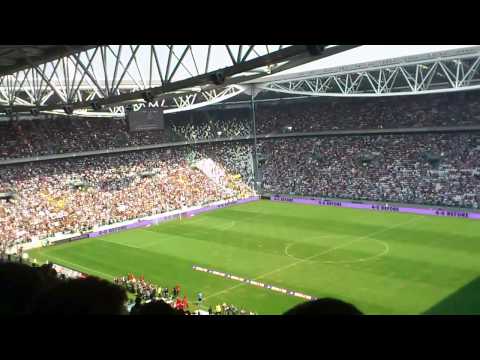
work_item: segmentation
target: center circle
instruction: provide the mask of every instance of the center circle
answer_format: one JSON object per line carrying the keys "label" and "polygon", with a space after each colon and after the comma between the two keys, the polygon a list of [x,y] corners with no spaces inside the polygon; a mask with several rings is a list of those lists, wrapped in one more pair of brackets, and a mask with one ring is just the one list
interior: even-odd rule
{"label": "center circle", "polygon": [[[383,241],[374,239],[360,239],[356,240],[354,239],[350,242],[346,242],[344,246],[341,244],[332,247],[316,254],[314,253],[309,257],[297,257],[292,250],[299,243],[290,243],[285,248],[285,255],[300,261],[313,262],[311,263],[334,264],[346,264],[364,262],[374,260],[385,256],[390,250],[389,245]],[[374,248],[375,252],[371,255],[361,257],[352,259],[338,260],[322,260],[322,255],[328,256],[335,253],[338,250],[348,249],[350,245],[356,243],[366,243],[370,247],[375,244]],[[330,238],[344,238],[348,236],[327,236]],[[321,237],[327,237],[326,235]]]}

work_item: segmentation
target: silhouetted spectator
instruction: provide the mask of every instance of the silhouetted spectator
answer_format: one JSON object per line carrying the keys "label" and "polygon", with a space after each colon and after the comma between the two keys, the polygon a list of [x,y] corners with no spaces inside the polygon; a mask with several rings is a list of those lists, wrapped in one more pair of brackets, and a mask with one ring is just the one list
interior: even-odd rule
{"label": "silhouetted spectator", "polygon": [[12,263],[0,263],[0,314],[5,315],[26,314],[33,298],[47,286],[47,280],[42,276],[40,272],[36,269],[24,264]]}
{"label": "silhouetted spectator", "polygon": [[352,315],[360,315],[364,314],[353,305],[338,299],[328,298],[324,298],[311,301],[307,302],[297,305],[291,309],[284,313],[284,315]]}
{"label": "silhouetted spectator", "polygon": [[133,307],[131,308],[130,313],[131,314],[137,314],[140,309],[142,305],[141,303],[142,301],[140,296],[137,296],[135,299],[135,303]]}
{"label": "silhouetted spectator", "polygon": [[130,313],[133,315],[185,315],[185,313],[181,310],[174,309],[174,308],[161,300],[157,301],[152,301],[148,303],[143,304],[139,307],[137,311]]}
{"label": "silhouetted spectator", "polygon": [[85,278],[71,279],[61,283],[53,288],[47,290],[40,295],[36,300],[32,308],[32,313],[50,315],[50,314],[69,315],[91,315],[89,314],[119,315],[127,313],[126,305],[127,301],[127,296],[125,290],[118,286],[105,280],[92,277]]}
{"label": "silhouetted spectator", "polygon": [[53,267],[51,263],[47,264],[44,264],[41,266],[37,268],[39,273],[45,280],[48,284],[57,284],[58,282],[57,272]]}

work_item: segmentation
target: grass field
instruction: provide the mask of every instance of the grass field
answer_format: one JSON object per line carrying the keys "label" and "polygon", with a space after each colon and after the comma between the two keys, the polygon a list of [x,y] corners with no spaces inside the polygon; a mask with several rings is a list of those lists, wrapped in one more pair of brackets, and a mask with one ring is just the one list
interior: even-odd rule
{"label": "grass field", "polygon": [[165,223],[154,227],[132,230],[30,251],[30,257],[42,261],[48,260],[90,274],[109,279],[132,272],[155,284],[171,287],[179,283],[192,303],[197,291],[205,293],[206,304],[229,302],[261,314],[279,314],[303,300],[191,269],[193,264],[253,279],[260,279],[266,283],[320,297],[336,297],[352,303],[368,314],[465,314],[480,313],[480,221],[455,218],[447,218],[273,202],[263,200],[209,212],[192,218]]}

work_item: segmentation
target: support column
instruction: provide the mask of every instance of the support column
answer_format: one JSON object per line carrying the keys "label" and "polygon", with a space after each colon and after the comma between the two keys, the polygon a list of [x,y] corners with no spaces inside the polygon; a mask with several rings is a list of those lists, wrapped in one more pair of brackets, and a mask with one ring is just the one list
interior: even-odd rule
{"label": "support column", "polygon": [[259,173],[258,170],[257,142],[256,116],[255,109],[255,97],[259,91],[253,84],[250,88],[250,92],[251,96],[250,101],[251,114],[252,128],[252,133],[254,142],[253,149],[253,155],[252,153],[254,172],[254,188],[257,192],[261,190],[261,183],[258,178]]}

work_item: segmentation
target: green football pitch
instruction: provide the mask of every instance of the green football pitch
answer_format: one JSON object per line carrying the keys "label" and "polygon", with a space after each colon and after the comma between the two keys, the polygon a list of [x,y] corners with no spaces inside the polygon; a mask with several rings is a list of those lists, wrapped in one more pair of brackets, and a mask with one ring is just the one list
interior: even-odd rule
{"label": "green football pitch", "polygon": [[197,292],[202,291],[205,297],[205,306],[226,302],[262,314],[279,314],[304,300],[207,273],[192,270],[192,266],[196,265],[259,281],[276,286],[318,297],[335,297],[352,303],[366,314],[480,314],[480,221],[457,218],[448,218],[285,203],[262,200],[212,211],[186,219],[168,222],[153,227],[131,230],[30,251],[29,256],[40,262],[47,260],[93,275],[109,279],[131,273],[144,276],[147,281],[171,288],[178,283],[192,304]]}

